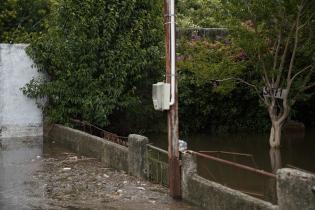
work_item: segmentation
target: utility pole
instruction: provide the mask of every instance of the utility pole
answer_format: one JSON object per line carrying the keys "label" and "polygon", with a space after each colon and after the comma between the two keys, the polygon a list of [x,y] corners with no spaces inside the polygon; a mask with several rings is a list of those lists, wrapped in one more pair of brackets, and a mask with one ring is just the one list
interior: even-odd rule
{"label": "utility pole", "polygon": [[176,29],[175,20],[175,0],[164,0],[164,18],[165,38],[166,60],[166,82],[171,84],[171,96],[174,101],[171,104],[170,109],[168,112],[168,156],[169,166],[168,170],[170,194],[173,198],[177,199],[181,199],[181,177],[179,155],[179,134],[178,127],[179,123],[178,118],[178,91],[177,87],[176,66],[176,46],[175,27]]}

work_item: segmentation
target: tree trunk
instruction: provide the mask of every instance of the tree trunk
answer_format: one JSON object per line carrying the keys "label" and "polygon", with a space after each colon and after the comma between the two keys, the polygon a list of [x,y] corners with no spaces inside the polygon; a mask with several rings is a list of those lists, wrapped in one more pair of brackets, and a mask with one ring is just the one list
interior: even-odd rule
{"label": "tree trunk", "polygon": [[[276,148],[270,148],[269,154],[270,156],[271,169],[274,174],[276,174],[277,170],[281,168],[282,168],[281,152],[280,149]],[[275,203],[277,202],[277,200],[276,179],[269,178],[267,183],[267,187],[265,190],[264,194],[267,199]]]}
{"label": "tree trunk", "polygon": [[271,148],[278,148],[280,147],[281,137],[282,128],[282,124],[278,123],[274,123],[273,121],[272,125],[270,135],[269,141]]}
{"label": "tree trunk", "polygon": [[280,169],[282,167],[281,152],[279,148],[270,148],[269,155],[270,155],[271,167],[273,173],[276,173],[278,169]]}

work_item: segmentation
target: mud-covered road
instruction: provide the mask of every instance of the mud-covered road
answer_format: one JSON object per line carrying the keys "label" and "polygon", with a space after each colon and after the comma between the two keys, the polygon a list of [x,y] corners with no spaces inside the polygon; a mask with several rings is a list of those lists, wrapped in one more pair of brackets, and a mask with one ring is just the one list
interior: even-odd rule
{"label": "mud-covered road", "polygon": [[21,139],[4,139],[0,140],[0,210],[43,210],[41,209],[58,210],[118,209],[153,210],[159,209],[172,210],[177,210],[182,209],[195,210],[200,209],[183,202],[178,202],[169,197],[166,188],[148,182],[128,175],[124,172],[102,167],[101,163],[94,159],[78,156],[52,143],[42,143],[42,139],[26,138]]}

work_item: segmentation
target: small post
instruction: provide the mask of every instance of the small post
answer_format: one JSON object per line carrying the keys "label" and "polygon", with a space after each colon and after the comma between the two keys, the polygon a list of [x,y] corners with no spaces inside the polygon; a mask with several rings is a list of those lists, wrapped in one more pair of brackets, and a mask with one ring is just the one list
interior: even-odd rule
{"label": "small post", "polygon": [[170,194],[173,198],[177,199],[181,199],[181,176],[180,169],[178,137],[179,136],[178,127],[178,97],[177,90],[176,71],[172,74],[171,70],[172,62],[176,64],[176,59],[170,55],[176,51],[175,46],[170,43],[177,40],[171,40],[171,25],[176,23],[171,21],[171,16],[175,17],[175,13],[171,14],[171,2],[176,0],[164,0],[164,16],[165,38],[166,60],[166,82],[170,84],[173,76],[175,79],[175,84],[173,84],[175,89],[175,97],[174,95],[175,102],[170,108],[168,112],[168,149],[169,171],[169,182]]}
{"label": "small post", "polygon": [[182,195],[183,199],[189,200],[190,194],[191,193],[193,193],[189,187],[189,183],[191,179],[194,174],[197,174],[197,169],[196,156],[192,154],[185,152],[182,155],[182,165],[181,169],[182,173],[181,181],[182,191]]}
{"label": "small post", "polygon": [[141,177],[146,177],[147,162],[145,161],[147,160],[146,155],[147,145],[149,142],[148,138],[146,137],[134,134],[130,134],[128,137],[128,170],[129,174],[134,176]]}

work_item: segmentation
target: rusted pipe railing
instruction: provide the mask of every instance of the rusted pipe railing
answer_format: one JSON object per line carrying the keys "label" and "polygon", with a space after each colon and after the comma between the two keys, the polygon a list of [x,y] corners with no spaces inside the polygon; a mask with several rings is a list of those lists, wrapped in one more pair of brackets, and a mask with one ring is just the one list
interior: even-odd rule
{"label": "rusted pipe railing", "polygon": [[245,153],[228,152],[226,151],[199,151],[200,153],[207,154],[216,154],[231,155],[243,157],[247,157],[250,158],[255,168],[258,168],[258,166],[253,156],[253,155]]}
{"label": "rusted pipe railing", "polygon": [[[71,122],[84,127],[83,131],[86,132],[91,133],[89,134],[94,135],[96,134],[92,132],[92,128],[96,130],[99,134],[98,136],[102,138],[110,141],[127,147],[128,145],[128,137],[120,136],[116,134],[106,131],[90,123],[85,121],[81,121],[76,119],[70,119]],[[88,125],[89,130],[88,132],[86,128]]]}
{"label": "rusted pipe railing", "polygon": [[207,159],[211,160],[227,165],[238,168],[249,171],[255,173],[259,175],[266,176],[272,178],[276,178],[276,175],[262,170],[260,170],[250,167],[240,164],[229,161],[212,156],[200,153],[201,152],[196,152],[189,150],[187,152],[194,155]]}
{"label": "rusted pipe railing", "polygon": [[167,151],[162,149],[158,147],[153,146],[152,144],[150,144],[146,145],[150,148],[151,148],[155,150],[166,155],[168,155],[168,152]]}
{"label": "rusted pipe railing", "polygon": [[223,154],[236,155],[241,156],[252,157],[252,155],[244,153],[227,152],[225,151],[200,151],[198,152],[206,154],[213,153],[219,153]]}

